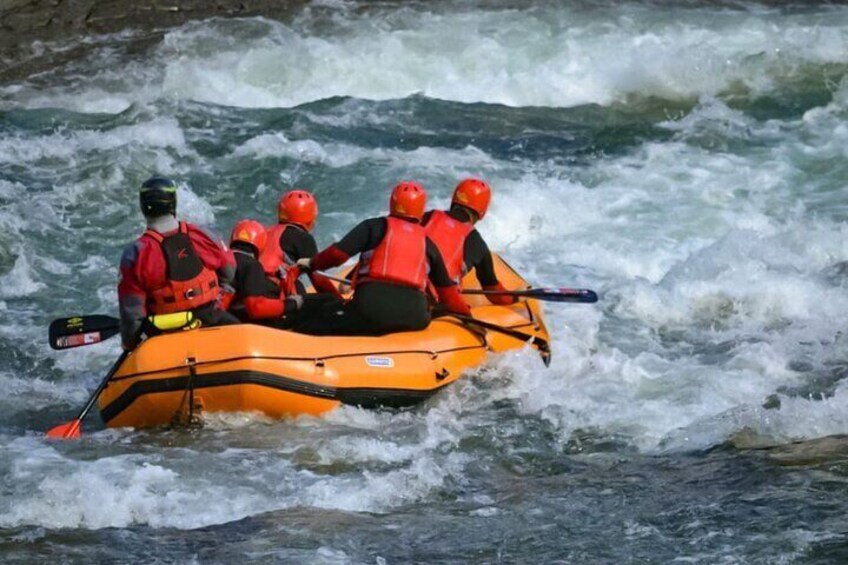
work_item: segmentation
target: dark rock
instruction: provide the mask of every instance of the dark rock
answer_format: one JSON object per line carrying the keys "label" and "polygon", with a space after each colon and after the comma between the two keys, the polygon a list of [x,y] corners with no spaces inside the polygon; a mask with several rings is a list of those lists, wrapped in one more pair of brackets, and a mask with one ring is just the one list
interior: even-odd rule
{"label": "dark rock", "polygon": [[0,84],[18,82],[41,72],[62,66],[68,62],[88,55],[95,45],[80,41],[83,37],[117,32],[127,29],[139,30],[141,39],[147,42],[160,38],[169,29],[189,21],[218,17],[239,17],[262,16],[285,21],[307,4],[307,0],[161,0],[157,1],[133,0],[0,0]]}

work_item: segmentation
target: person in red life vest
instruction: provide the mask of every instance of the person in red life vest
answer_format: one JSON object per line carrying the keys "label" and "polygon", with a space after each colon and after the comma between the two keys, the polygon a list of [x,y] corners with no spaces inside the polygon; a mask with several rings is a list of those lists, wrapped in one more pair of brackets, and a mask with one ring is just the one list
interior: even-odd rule
{"label": "person in red life vest", "polygon": [[326,335],[380,335],[392,332],[422,330],[431,322],[427,295],[428,281],[434,286],[439,297],[449,311],[469,315],[470,310],[460,296],[457,287],[449,277],[436,247],[427,237],[420,223],[426,204],[426,192],[419,183],[404,181],[394,187],[390,200],[390,214],[386,217],[373,218],[361,222],[339,241],[316,255],[311,259],[302,259],[297,263],[306,270],[323,270],[343,264],[351,256],[361,254],[352,280],[353,298],[335,315],[309,320],[295,326],[296,330],[306,333]]}
{"label": "person in red life vest", "polygon": [[[492,255],[485,241],[473,225],[485,216],[491,197],[491,189],[487,183],[474,177],[461,181],[455,188],[450,209],[446,211],[437,210],[426,212],[422,221],[427,235],[439,249],[450,278],[458,283],[466,273],[474,269],[477,279],[484,290],[504,290],[495,273]],[[487,295],[488,300],[494,304],[505,305],[514,303],[517,299],[511,296],[495,295]]]}
{"label": "person in red life vest", "polygon": [[143,183],[140,190],[140,206],[148,226],[142,236],[124,249],[121,259],[118,292],[122,341],[125,348],[134,348],[140,339],[140,331],[146,316],[191,311],[204,326],[238,323],[237,319],[222,308],[222,294],[232,295],[232,283],[235,272],[235,259],[223,241],[212,233],[200,227],[176,219],[177,187],[173,180],[162,177],[152,177]]}
{"label": "person in red life vest", "polygon": [[[318,205],[313,195],[309,191],[296,189],[288,192],[281,197],[278,203],[278,223],[268,229],[268,242],[260,254],[259,259],[267,275],[273,279],[283,279],[282,285],[288,293],[304,294],[305,289],[297,278],[298,270],[293,268],[300,259],[313,257],[318,251],[316,242],[312,233],[318,213]],[[310,279],[317,292],[337,293],[331,281],[317,274],[310,274]]]}
{"label": "person in red life vest", "polygon": [[262,322],[282,326],[283,316],[297,311],[303,304],[303,297],[298,294],[288,296],[280,289],[279,284],[267,276],[258,258],[266,245],[267,235],[264,226],[255,220],[246,219],[238,222],[232,231],[230,245],[236,260],[235,295],[229,310],[245,322]]}

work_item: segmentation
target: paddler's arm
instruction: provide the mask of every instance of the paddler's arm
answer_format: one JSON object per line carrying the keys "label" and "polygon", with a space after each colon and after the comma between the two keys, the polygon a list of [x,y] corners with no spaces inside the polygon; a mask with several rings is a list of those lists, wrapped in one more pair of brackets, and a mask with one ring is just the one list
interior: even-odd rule
{"label": "paddler's arm", "polygon": [[362,222],[355,227],[338,242],[333,244],[316,255],[309,261],[299,260],[298,265],[313,270],[324,270],[341,265],[354,255],[376,248],[385,233],[386,227],[386,218],[372,218]]}
{"label": "paddler's arm", "polygon": [[242,298],[249,320],[260,320],[281,318],[284,314],[293,312],[299,310],[303,303],[303,298],[299,295],[292,295],[287,297],[282,297],[277,299],[260,296],[253,296]]}
{"label": "paddler's arm", "polygon": [[[464,255],[469,272],[473,268],[477,278],[483,290],[492,291],[501,291],[506,290],[498,279],[494,267],[492,255],[485,241],[476,229],[470,232],[464,243]],[[503,305],[509,305],[517,301],[518,297],[501,295],[485,295],[492,304]]]}
{"label": "paddler's arm", "polygon": [[239,294],[249,319],[256,320],[277,319],[288,313],[298,310],[302,304],[302,297],[295,295],[288,297],[280,293],[275,284],[271,283],[267,278],[261,264],[255,260],[241,262]]}
{"label": "paddler's arm", "polygon": [[142,244],[137,241],[125,248],[121,258],[119,270],[119,280],[117,289],[119,304],[120,328],[122,340],[123,349],[133,349],[141,340],[140,332],[146,313],[146,293],[139,283],[136,270],[140,249]]}
{"label": "paddler's arm", "polygon": [[435,244],[427,237],[426,244],[426,253],[429,266],[429,270],[428,274],[430,281],[437,290],[439,302],[443,304],[447,311],[468,316],[472,315],[469,307],[461,297],[458,286],[450,279],[442,258]]}
{"label": "paddler's arm", "polygon": [[[281,236],[280,243],[281,247],[289,257],[296,261],[305,258],[310,259],[318,253],[317,245],[312,234],[297,227],[285,230]],[[319,274],[310,272],[308,276],[314,287],[317,292],[330,293],[340,297],[340,295],[332,281]]]}

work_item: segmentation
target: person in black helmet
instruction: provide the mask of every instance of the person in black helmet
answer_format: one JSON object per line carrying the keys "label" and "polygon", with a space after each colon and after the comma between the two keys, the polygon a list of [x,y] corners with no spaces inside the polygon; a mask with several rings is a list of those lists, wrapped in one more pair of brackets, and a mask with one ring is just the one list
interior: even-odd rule
{"label": "person in black helmet", "polygon": [[143,183],[139,193],[141,209],[147,224],[145,232],[134,242],[125,248],[121,258],[118,291],[122,341],[125,348],[134,348],[140,339],[139,332],[146,316],[191,311],[205,326],[238,323],[238,319],[226,311],[227,296],[232,296],[232,283],[235,272],[235,258],[222,239],[210,231],[192,224],[176,220],[177,187],[175,182],[169,178],[154,176]]}

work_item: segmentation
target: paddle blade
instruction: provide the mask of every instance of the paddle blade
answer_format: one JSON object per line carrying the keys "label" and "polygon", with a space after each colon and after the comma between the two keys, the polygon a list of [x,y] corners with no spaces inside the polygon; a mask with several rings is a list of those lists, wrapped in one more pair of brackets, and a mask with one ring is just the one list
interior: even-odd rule
{"label": "paddle blade", "polygon": [[116,334],[120,331],[119,320],[113,317],[104,315],[90,315],[56,319],[49,326],[49,343],[52,349],[60,350],[94,344],[109,338]]}
{"label": "paddle blade", "polygon": [[46,434],[47,437],[53,439],[77,439],[81,437],[81,419],[76,419],[66,423],[55,427],[49,430]]}
{"label": "paddle blade", "polygon": [[598,297],[595,291],[587,289],[549,288],[527,290],[526,297],[555,302],[590,303],[594,303],[598,301]]}

